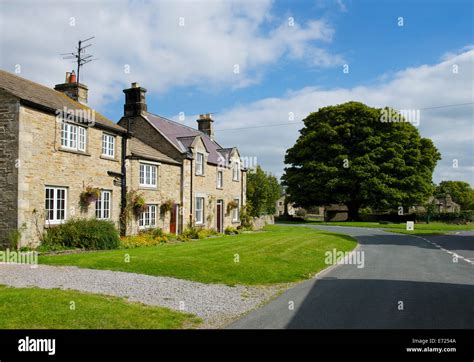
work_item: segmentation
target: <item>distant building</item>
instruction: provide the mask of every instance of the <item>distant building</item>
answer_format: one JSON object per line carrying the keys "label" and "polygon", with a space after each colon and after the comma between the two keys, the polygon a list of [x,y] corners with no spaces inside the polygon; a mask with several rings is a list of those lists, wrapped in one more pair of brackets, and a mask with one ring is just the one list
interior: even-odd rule
{"label": "distant building", "polygon": [[[436,198],[432,196],[428,199],[427,204],[433,203],[436,207],[436,211],[439,213],[454,213],[462,211],[460,205],[453,201],[451,196],[448,194],[443,197]],[[427,207],[420,205],[410,207],[410,212],[425,212]]]}

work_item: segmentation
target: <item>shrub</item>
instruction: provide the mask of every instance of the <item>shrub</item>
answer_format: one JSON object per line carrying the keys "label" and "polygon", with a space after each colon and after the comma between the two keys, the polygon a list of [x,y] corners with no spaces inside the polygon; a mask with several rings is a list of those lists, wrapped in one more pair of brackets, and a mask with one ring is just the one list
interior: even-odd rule
{"label": "shrub", "polygon": [[251,207],[247,205],[243,207],[241,211],[240,216],[241,226],[240,224],[241,229],[248,230],[253,230],[253,224],[251,214]]}
{"label": "shrub", "polygon": [[119,247],[120,243],[119,235],[113,223],[109,221],[93,219],[71,219],[63,224],[48,229],[44,237],[44,248],[58,249],[77,248],[92,250],[114,249]]}
{"label": "shrub", "polygon": [[199,239],[198,231],[196,228],[188,226],[183,232],[181,236],[182,238],[187,239]]}
{"label": "shrub", "polygon": [[168,241],[168,239],[165,235],[159,236],[154,237],[151,233],[141,233],[137,235],[127,236],[121,238],[120,244],[122,248],[131,248],[140,247],[155,246]]}
{"label": "shrub", "polygon": [[305,218],[307,213],[307,211],[306,210],[302,208],[298,208],[296,211],[296,216],[303,218]]}
{"label": "shrub", "polygon": [[232,235],[239,234],[240,232],[239,230],[234,227],[228,226],[225,230],[225,234],[228,235]]}
{"label": "shrub", "polygon": [[218,232],[212,229],[202,229],[198,231],[198,238],[200,239],[204,239],[211,236],[215,236],[218,235]]}

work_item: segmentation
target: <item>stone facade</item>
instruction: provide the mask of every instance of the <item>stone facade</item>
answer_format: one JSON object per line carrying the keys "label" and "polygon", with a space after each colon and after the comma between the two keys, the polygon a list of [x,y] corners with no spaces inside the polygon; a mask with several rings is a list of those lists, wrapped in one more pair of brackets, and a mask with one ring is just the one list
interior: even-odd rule
{"label": "stone facade", "polygon": [[57,120],[55,115],[42,112],[32,108],[21,106],[19,114],[19,159],[21,163],[18,169],[18,224],[26,227],[22,236],[22,243],[37,243],[44,227],[50,227],[45,221],[45,190],[47,186],[63,187],[67,189],[66,212],[66,219],[95,217],[95,205],[91,204],[85,209],[80,206],[79,202],[81,192],[88,186],[105,190],[111,191],[111,219],[116,223],[117,227],[120,213],[120,185],[114,182],[114,177],[108,175],[108,171],[120,173],[121,137],[115,134],[115,159],[107,158],[102,155],[102,134],[107,132],[94,127],[87,127],[87,137],[86,152],[69,151],[61,147],[61,122]]}
{"label": "stone facade", "polygon": [[18,186],[18,170],[17,166],[18,154],[18,138],[19,134],[18,125],[18,111],[20,106],[19,99],[0,89],[0,191],[0,246],[8,246],[10,242],[11,233],[18,229],[17,210],[18,204],[17,200]]}
{"label": "stone facade", "polygon": [[[207,163],[207,153],[204,145],[200,139],[192,149],[193,154],[192,171],[187,172],[187,175],[192,182],[193,188],[189,195],[192,195],[191,202],[186,203],[186,210],[188,210],[188,219],[194,226],[206,228],[217,229],[217,201],[222,201],[223,226],[221,230],[225,230],[226,227],[236,227],[240,225],[240,221],[239,214],[243,204],[245,206],[245,180],[246,182],[245,172],[239,171],[240,175],[238,180],[233,180],[233,175],[232,166],[240,159],[237,151],[232,155],[229,162],[225,162],[221,165],[215,165]],[[196,197],[204,197],[204,219],[202,224],[197,223],[195,216],[196,212]],[[204,154],[204,170],[203,175],[196,175],[196,155],[198,152]],[[233,200],[238,200],[239,208],[238,213],[227,209],[227,205]],[[223,176],[222,181],[222,187],[217,188],[217,172],[221,171]],[[187,169],[191,170],[189,165]]]}
{"label": "stone facade", "polygon": [[[157,206],[157,213],[156,226],[167,232],[171,232],[170,228],[171,214],[170,210],[164,213],[160,213],[160,206],[169,200],[174,204],[180,205],[181,201],[180,181],[181,179],[181,166],[151,161],[143,159],[132,159],[127,161],[127,184],[129,190],[135,190],[143,196],[147,204]],[[148,187],[140,186],[140,163],[157,165],[157,187]],[[135,234],[140,231],[138,219],[132,217],[127,227],[127,234]],[[179,232],[180,218],[178,213],[177,218],[177,225],[176,232]]]}

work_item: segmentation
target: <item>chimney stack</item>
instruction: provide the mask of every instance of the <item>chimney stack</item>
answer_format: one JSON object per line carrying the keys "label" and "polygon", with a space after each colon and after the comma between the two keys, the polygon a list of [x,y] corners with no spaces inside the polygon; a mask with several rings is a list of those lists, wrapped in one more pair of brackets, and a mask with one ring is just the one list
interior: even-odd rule
{"label": "chimney stack", "polygon": [[198,127],[199,131],[200,131],[206,134],[212,139],[214,140],[214,133],[213,124],[214,120],[212,118],[210,113],[206,113],[208,114],[202,114],[200,115],[198,121],[197,119]]}
{"label": "chimney stack", "polygon": [[55,85],[54,89],[58,91],[63,93],[75,101],[79,102],[83,104],[87,104],[88,98],[88,87],[85,85],[77,82],[76,76],[74,71],[70,72],[66,72],[65,83]]}
{"label": "chimney stack", "polygon": [[137,116],[147,111],[147,107],[145,93],[148,91],[144,88],[140,87],[138,83],[135,82],[131,84],[131,88],[122,90],[125,94],[125,98],[124,113],[125,116]]}

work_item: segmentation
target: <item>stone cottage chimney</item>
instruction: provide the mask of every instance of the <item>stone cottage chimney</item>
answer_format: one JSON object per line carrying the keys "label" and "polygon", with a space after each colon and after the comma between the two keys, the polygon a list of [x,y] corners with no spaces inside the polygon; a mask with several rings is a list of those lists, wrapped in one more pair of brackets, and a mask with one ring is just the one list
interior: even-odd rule
{"label": "stone cottage chimney", "polygon": [[65,94],[70,98],[83,104],[87,104],[88,98],[88,88],[85,84],[77,83],[76,76],[74,71],[66,73],[65,83],[55,85],[54,89]]}
{"label": "stone cottage chimney", "polygon": [[202,114],[200,115],[198,121],[197,119],[198,127],[199,131],[200,131],[206,134],[212,139],[214,139],[214,133],[213,124],[214,120],[212,118],[210,113],[206,114]]}
{"label": "stone cottage chimney", "polygon": [[148,91],[144,88],[140,87],[138,83],[131,83],[131,88],[122,90],[125,94],[124,116],[136,116],[142,113],[147,111],[147,107],[145,93]]}

